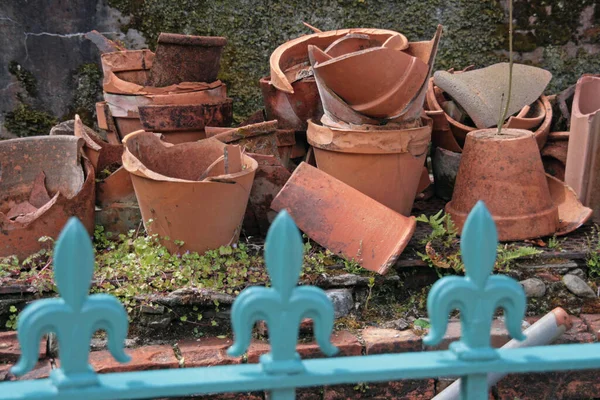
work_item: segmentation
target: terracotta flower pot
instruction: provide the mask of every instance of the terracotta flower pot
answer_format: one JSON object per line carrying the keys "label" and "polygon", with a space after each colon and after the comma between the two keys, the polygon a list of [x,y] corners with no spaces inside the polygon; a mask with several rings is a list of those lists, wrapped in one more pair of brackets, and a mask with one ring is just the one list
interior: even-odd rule
{"label": "terracotta flower pot", "polygon": [[166,33],[161,33],[159,37],[154,60],[150,72],[150,83],[156,87],[162,87],[183,82],[211,82],[216,81],[220,66],[221,55],[227,39],[223,37],[213,37],[195,36]]}
{"label": "terracotta flower pot", "polygon": [[[130,134],[124,139],[125,149],[123,160],[124,167],[132,174],[132,180],[146,229],[152,234],[158,234],[165,246],[172,252],[194,251],[200,253],[225,245],[229,245],[237,241],[258,162],[245,155],[241,155],[237,146],[237,153],[231,151],[225,156],[226,145],[214,139],[209,139],[176,145],[163,142],[153,133],[139,131]],[[180,240],[184,242],[184,246],[178,247],[173,240]]]}
{"label": "terracotta flower pot", "polygon": [[349,259],[353,259],[366,269],[384,274],[393,266],[413,235],[416,224],[414,217],[406,217],[394,211],[328,174],[302,162],[273,201],[272,208],[277,211],[286,209],[294,219],[299,228],[319,244],[336,253],[340,253]]}
{"label": "terracotta flower pot", "polygon": [[306,131],[307,127],[307,120],[311,119],[315,120],[319,120],[323,114],[323,112],[316,83],[313,77],[309,77],[290,83],[293,89],[293,93],[289,93],[279,90],[271,84],[269,77],[260,78],[260,83],[267,120],[277,120],[281,129],[292,129],[298,131]]}
{"label": "terracotta flower pot", "polygon": [[600,75],[596,76],[583,76],[577,83],[572,108],[569,140],[565,176],[565,182],[573,187],[579,198],[584,204],[594,209],[594,221],[600,222]]}
{"label": "terracotta flower pot", "polygon": [[431,136],[431,121],[424,118],[424,125],[419,128],[375,130],[368,131],[332,129],[310,120],[307,133],[309,142],[313,147],[318,168],[401,214],[409,216],[416,195]]}
{"label": "terracotta flower pot", "polygon": [[0,245],[0,257],[15,255],[22,259],[40,250],[45,245],[39,242],[39,237],[48,236],[56,239],[70,217],[75,216],[79,218],[89,232],[94,232],[94,198],[95,190],[93,165],[87,159],[82,157],[82,140],[72,136],[60,135],[56,136],[42,136],[0,141],[0,159],[2,175],[0,182],[0,228],[3,233]]}
{"label": "terracotta flower pot", "polygon": [[[460,153],[468,133],[476,130],[477,128],[457,121],[444,111],[444,104],[448,101],[445,97],[444,93],[441,89],[434,85],[433,78],[429,80],[426,101],[427,114],[433,121],[432,143],[434,147],[441,147],[447,150]],[[522,109],[517,116],[509,118],[505,127],[508,128],[523,129],[522,126],[528,126],[535,125],[531,129],[535,128],[534,135],[540,149],[544,147],[549,133],[553,115],[552,106],[547,96],[542,95],[536,102],[534,107],[527,106]],[[544,115],[540,124],[533,125],[539,121],[542,114]],[[541,102],[541,110],[538,102]],[[457,74],[462,72],[453,72]]]}
{"label": "terracotta flower pot", "polygon": [[205,130],[205,123],[214,124],[220,126],[230,125],[233,117],[232,99],[226,99],[223,101],[214,101],[201,104],[173,105],[160,105],[142,106],[138,107],[140,120],[142,125],[145,130],[163,134],[163,140],[169,143],[176,144],[195,141],[203,139],[207,137]]}
{"label": "terracotta flower pot", "polygon": [[145,95],[126,95],[105,93],[104,96],[106,102],[114,119],[116,127],[121,139],[129,133],[143,128],[139,114],[139,107],[156,105],[169,106],[196,105],[206,104],[221,105],[218,114],[223,118],[214,118],[209,123],[219,126],[223,126],[231,123],[233,111],[232,110],[232,100],[226,98],[226,87],[218,82],[214,86],[205,90],[200,90],[189,92],[179,92],[167,94]]}
{"label": "terracotta flower pot", "polygon": [[[524,130],[504,129],[501,135],[496,135],[496,129],[486,129],[472,132],[467,135],[452,199],[445,207],[460,232],[471,208],[480,200],[484,201],[493,217],[497,227],[499,240],[503,241],[520,240],[565,233],[561,226],[575,227],[585,223],[587,210],[579,204],[569,202],[569,209],[578,209],[582,212],[570,212],[563,215],[559,213],[557,194],[571,190],[564,186],[562,191],[549,189],[548,178],[545,174],[538,147],[532,133]],[[566,221],[574,215],[580,216],[574,221]]]}

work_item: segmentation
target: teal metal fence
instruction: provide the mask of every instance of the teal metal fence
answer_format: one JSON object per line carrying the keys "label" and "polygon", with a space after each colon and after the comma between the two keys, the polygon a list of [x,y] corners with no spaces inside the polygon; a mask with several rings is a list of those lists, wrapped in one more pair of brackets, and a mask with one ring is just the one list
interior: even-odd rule
{"label": "teal metal fence", "polygon": [[440,343],[445,333],[450,312],[459,309],[463,336],[446,351],[439,351],[301,360],[296,350],[300,323],[303,318],[313,318],[315,338],[324,354],[334,356],[338,350],[329,342],[334,320],[333,306],[320,288],[309,286],[297,287],[303,259],[303,247],[300,234],[290,216],[283,210],[275,220],[267,236],[265,258],[272,285],[268,287],[252,287],[243,291],[234,302],[231,316],[235,342],[228,351],[230,355],[242,355],[248,348],[254,323],[262,319],[268,324],[271,350],[256,364],[119,373],[97,374],[88,363],[91,337],[98,328],[107,331],[109,351],[118,362],[129,361],[123,346],[127,333],[128,319],[123,306],[112,296],[100,294],[88,295],[94,268],[94,253],[88,234],[77,219],[72,219],[64,229],[56,245],[54,263],[55,279],[61,298],[38,300],[23,310],[18,322],[18,336],[23,355],[11,371],[17,376],[25,374],[36,365],[41,337],[48,332],[56,332],[59,344],[60,368],[52,370],[49,379],[0,383],[0,400],[33,399],[64,400],[135,399],[266,390],[273,400],[295,399],[295,388],[362,382],[375,382],[444,377],[462,377],[461,386],[462,398],[470,400],[488,399],[487,373],[519,373],[600,368],[600,343],[547,346],[512,349],[493,349],[490,344],[492,318],[497,308],[504,309],[506,328],[514,338],[522,338],[521,325],[526,306],[526,298],[520,285],[509,277],[492,275],[496,257],[497,235],[494,223],[484,204],[480,202],[473,209],[466,222],[461,241],[461,249],[466,271],[465,277],[445,277],[436,282],[429,294],[427,307],[432,327],[425,341],[429,346]]}

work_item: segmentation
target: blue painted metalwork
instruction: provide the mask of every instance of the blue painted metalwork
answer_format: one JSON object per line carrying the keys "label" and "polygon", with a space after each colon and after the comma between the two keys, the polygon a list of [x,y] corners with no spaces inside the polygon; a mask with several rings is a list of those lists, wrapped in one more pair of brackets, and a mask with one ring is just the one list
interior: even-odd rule
{"label": "blue painted metalwork", "polygon": [[493,314],[498,307],[505,309],[507,327],[513,337],[521,338],[520,323],[524,312],[525,298],[520,285],[507,277],[491,276],[496,254],[497,238],[494,223],[482,202],[471,213],[464,228],[461,245],[467,276],[442,278],[433,287],[427,300],[432,327],[425,341],[434,346],[444,337],[449,313],[456,308],[461,312],[462,339],[452,345],[450,350],[395,354],[329,358],[302,361],[295,350],[300,322],[304,316],[315,319],[316,338],[323,352],[330,356],[338,350],[329,342],[333,321],[333,309],[323,292],[315,287],[296,287],[302,263],[302,242],[298,231],[287,213],[281,212],[268,234],[265,259],[273,286],[268,288],[251,287],[240,294],[231,311],[235,340],[229,354],[240,355],[248,348],[252,324],[264,318],[269,328],[271,351],[256,364],[120,373],[97,375],[88,364],[89,344],[94,329],[106,329],[109,334],[109,348],[119,362],[128,361],[122,345],[127,329],[127,317],[123,308],[113,297],[105,295],[88,296],[93,267],[93,250],[86,232],[78,221],[71,220],[60,237],[55,253],[56,281],[62,298],[38,301],[26,308],[19,319],[19,338],[23,355],[12,371],[20,376],[33,367],[37,361],[39,340],[44,332],[56,331],[60,342],[60,368],[53,371],[50,379],[0,383],[0,400],[32,399],[67,400],[135,399],[184,395],[267,390],[275,400],[295,399],[295,388],[359,382],[374,382],[437,377],[463,377],[462,397],[469,400],[487,399],[486,373],[517,373],[600,368],[600,343],[495,350],[490,347],[490,330]]}

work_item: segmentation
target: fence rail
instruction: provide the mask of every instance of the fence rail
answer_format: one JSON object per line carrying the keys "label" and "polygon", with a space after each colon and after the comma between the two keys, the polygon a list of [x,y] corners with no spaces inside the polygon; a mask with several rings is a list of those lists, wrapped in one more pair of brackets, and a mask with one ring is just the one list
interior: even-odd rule
{"label": "fence rail", "polygon": [[87,399],[133,399],[267,390],[273,400],[295,399],[295,388],[361,382],[375,382],[444,377],[462,377],[461,386],[462,398],[470,400],[488,399],[487,373],[519,373],[600,368],[600,344],[579,344],[510,349],[493,349],[490,344],[492,318],[497,308],[504,309],[507,329],[513,337],[522,339],[521,324],[525,312],[526,298],[519,284],[508,277],[491,275],[496,258],[497,236],[495,224],[481,201],[473,209],[466,222],[461,241],[461,249],[466,271],[465,277],[444,277],[434,284],[428,298],[428,311],[432,326],[424,342],[432,346],[440,343],[446,331],[449,313],[456,308],[461,312],[462,340],[452,343],[449,350],[411,353],[328,358],[302,361],[296,351],[300,321],[307,317],[313,319],[316,340],[324,354],[332,356],[338,351],[329,341],[334,321],[333,307],[321,289],[310,286],[297,287],[302,265],[302,242],[300,234],[290,216],[284,210],[275,220],[267,237],[265,259],[272,287],[250,287],[239,295],[232,308],[233,346],[227,351],[232,355],[241,355],[247,350],[255,321],[265,320],[269,328],[271,351],[261,357],[258,364],[252,364],[120,373],[96,374],[88,363],[90,339],[96,330],[103,329],[107,332],[109,349],[117,361],[126,362],[128,358],[123,347],[128,325],[126,311],[114,297],[100,294],[88,296],[94,265],[92,245],[82,225],[75,219],[70,221],[58,240],[55,252],[55,278],[61,297],[36,301],[24,310],[18,321],[18,336],[22,351],[21,359],[11,370],[17,375],[23,375],[34,367],[38,357],[39,341],[44,333],[55,332],[59,341],[60,368],[53,370],[48,379],[0,383],[0,400],[33,399]]}

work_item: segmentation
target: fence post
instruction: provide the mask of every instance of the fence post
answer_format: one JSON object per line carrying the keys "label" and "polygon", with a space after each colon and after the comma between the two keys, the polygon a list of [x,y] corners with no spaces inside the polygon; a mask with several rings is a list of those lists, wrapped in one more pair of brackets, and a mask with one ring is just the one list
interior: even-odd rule
{"label": "fence post", "polygon": [[[265,261],[272,287],[252,287],[245,290],[238,296],[232,308],[231,321],[234,334],[234,343],[227,352],[233,356],[241,356],[250,344],[252,328],[257,321],[264,320],[267,324],[271,351],[260,357],[260,363],[264,371],[275,376],[280,375],[293,375],[305,370],[296,348],[300,324],[303,318],[313,318],[315,338],[324,354],[331,356],[339,351],[330,341],[334,320],[334,311],[333,306],[323,290],[313,286],[297,287],[303,264],[303,244],[300,233],[293,220],[286,211],[282,211],[276,218],[268,232],[265,244]],[[292,400],[296,397],[294,387],[270,391],[270,400]]]}

